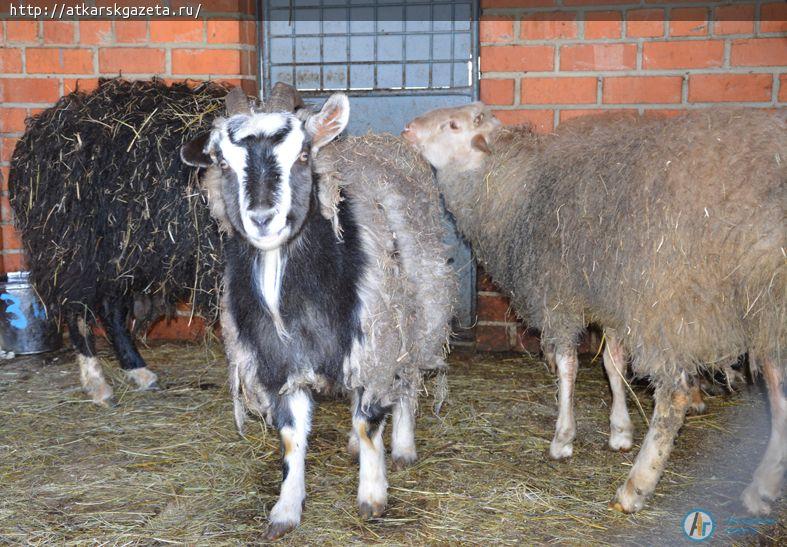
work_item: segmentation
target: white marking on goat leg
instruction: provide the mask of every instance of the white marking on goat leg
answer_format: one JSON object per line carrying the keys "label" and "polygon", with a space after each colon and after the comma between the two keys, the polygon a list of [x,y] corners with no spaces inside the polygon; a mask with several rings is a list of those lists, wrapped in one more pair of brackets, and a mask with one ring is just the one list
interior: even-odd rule
{"label": "white marking on goat leg", "polygon": [[610,415],[610,431],[609,446],[612,450],[621,451],[627,451],[631,449],[633,442],[633,427],[626,404],[626,389],[624,384],[627,365],[623,348],[615,335],[605,331],[606,345],[604,351],[603,361],[612,394],[612,403]]}
{"label": "white marking on goat leg", "polygon": [[148,368],[146,367],[139,367],[141,368],[131,369],[126,372],[129,378],[131,378],[136,384],[140,390],[151,390],[158,389],[157,380],[157,375]]}
{"label": "white marking on goat leg", "polygon": [[625,483],[617,490],[616,501],[611,504],[612,508],[625,513],[632,513],[641,510],[647,498],[654,490],[662,474],[673,447],[676,435],[682,425],[689,403],[688,387],[683,380],[680,385],[674,388],[656,387],[655,397],[656,401],[651,424],[640,451]]}
{"label": "white marking on goat leg", "polygon": [[766,383],[771,411],[771,429],[770,438],[763,458],[755,472],[751,483],[744,491],[741,498],[747,509],[753,514],[762,515],[768,514],[771,509],[769,501],[774,500],[778,497],[781,491],[787,460],[787,399],[784,392],[785,386],[784,372],[774,358],[763,359],[762,372]]}
{"label": "white marking on goat leg", "polygon": [[95,356],[86,356],[78,353],[77,357],[80,368],[80,377],[83,389],[91,398],[94,403],[104,406],[114,406],[113,391],[110,385],[107,383],[98,360]]}
{"label": "white marking on goat leg", "polygon": [[385,462],[385,450],[383,439],[384,420],[382,420],[375,430],[370,433],[370,423],[361,416],[354,416],[353,421],[353,426],[360,441],[359,446],[359,484],[357,498],[360,515],[365,518],[374,518],[382,515],[387,505],[387,485]]}
{"label": "white marking on goat leg", "polygon": [[394,405],[392,415],[392,448],[391,453],[394,469],[401,469],[411,465],[416,461],[417,457],[415,442],[415,411],[413,403],[408,396],[403,397]]}
{"label": "white marking on goat leg", "polygon": [[283,464],[286,474],[282,483],[279,498],[269,514],[269,528],[265,538],[271,540],[276,539],[298,526],[300,522],[303,504],[306,496],[305,485],[305,461],[308,435],[310,430],[312,401],[308,393],[302,390],[286,396],[292,418],[292,425],[280,428],[280,436],[283,454]]}
{"label": "white marking on goat leg", "polygon": [[577,355],[575,348],[562,347],[556,351],[556,361],[559,378],[559,411],[555,435],[550,446],[550,457],[557,460],[571,457],[573,453],[573,442],[576,430],[573,405],[573,395],[578,365]]}

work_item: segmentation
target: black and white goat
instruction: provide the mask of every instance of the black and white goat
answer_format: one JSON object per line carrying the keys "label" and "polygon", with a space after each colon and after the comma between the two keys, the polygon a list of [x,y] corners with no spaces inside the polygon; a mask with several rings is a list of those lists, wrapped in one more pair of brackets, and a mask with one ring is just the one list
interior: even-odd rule
{"label": "black and white goat", "polygon": [[303,121],[291,112],[252,112],[244,95],[234,92],[227,96],[228,117],[216,121],[210,134],[183,147],[180,155],[188,164],[209,168],[203,178],[214,214],[233,229],[224,249],[226,261],[221,317],[237,425],[241,429],[249,409],[279,429],[283,459],[283,480],[279,499],[270,512],[267,538],[278,538],[299,524],[305,495],[304,462],[313,405],[310,391],[337,388],[353,393],[353,431],[359,442],[360,477],[357,500],[363,517],[380,517],[387,504],[387,488],[383,428],[388,412],[394,410],[393,458],[414,456],[411,409],[424,369],[442,366],[455,284],[447,264],[438,197],[428,168],[394,136],[353,138],[331,143],[347,126],[350,102],[343,93],[331,96],[320,111]]}

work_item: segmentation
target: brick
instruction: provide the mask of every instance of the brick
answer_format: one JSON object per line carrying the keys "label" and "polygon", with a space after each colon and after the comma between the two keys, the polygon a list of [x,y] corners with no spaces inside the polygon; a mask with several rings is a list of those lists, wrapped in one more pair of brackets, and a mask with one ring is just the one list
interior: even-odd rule
{"label": "brick", "polygon": [[240,74],[241,63],[240,52],[236,50],[211,50],[189,49],[173,49],[172,54],[172,74]]}
{"label": "brick", "polygon": [[601,5],[631,4],[633,0],[603,0],[603,2],[598,0],[563,0],[563,5],[568,6],[588,6],[595,7]]}
{"label": "brick", "polygon": [[523,40],[545,40],[575,38],[578,33],[578,28],[576,20],[576,13],[568,12],[548,12],[528,15],[522,18],[520,24],[520,35]]}
{"label": "brick", "polygon": [[773,81],[771,74],[694,74],[689,76],[689,85],[688,98],[690,102],[721,102],[738,101],[742,102],[753,101],[769,101],[771,97],[771,92]]}
{"label": "brick", "polygon": [[172,319],[163,318],[153,324],[147,334],[147,339],[172,340],[197,340],[205,333],[205,323],[203,319],[195,316],[190,323],[188,318],[181,317],[177,317]]}
{"label": "brick", "polygon": [[521,325],[517,325],[516,330],[516,344],[513,349],[520,352],[526,352],[536,354],[540,353],[541,348],[539,336],[537,336],[526,327]]}
{"label": "brick", "polygon": [[594,11],[585,13],[584,35],[585,39],[598,39],[619,38],[622,33],[622,13],[618,11]]}
{"label": "brick", "polygon": [[680,115],[686,114],[687,110],[675,109],[645,109],[643,113],[643,117],[648,118],[667,118],[676,117]]}
{"label": "brick", "polygon": [[512,322],[516,320],[516,316],[510,309],[510,304],[508,299],[499,295],[478,295],[477,300],[477,313],[479,321],[487,321]]}
{"label": "brick", "polygon": [[79,43],[89,45],[102,45],[111,44],[113,37],[112,26],[111,21],[105,20],[85,20],[79,22]]}
{"label": "brick", "polygon": [[544,133],[553,131],[554,110],[522,110],[495,110],[494,114],[502,123],[510,125],[520,125],[525,124],[529,125],[536,131]]}
{"label": "brick", "polygon": [[670,14],[669,31],[670,36],[702,36],[707,35],[708,31],[709,10],[705,8],[678,8],[671,10]]}
{"label": "brick", "polygon": [[491,17],[483,16],[479,23],[479,28],[480,40],[482,43],[491,42],[509,42],[513,40],[514,36],[513,25],[513,21],[511,17],[505,17],[497,16]]}
{"label": "brick", "polygon": [[22,50],[15,48],[5,47],[0,50],[0,73],[5,74],[9,74],[20,73],[22,70]]}
{"label": "brick", "polygon": [[740,4],[717,7],[714,11],[714,19],[713,30],[714,34],[726,35],[731,34],[750,34],[754,32],[754,26],[755,8],[754,4]]}
{"label": "brick", "polygon": [[1,241],[3,250],[21,250],[23,247],[22,242],[17,231],[12,224],[4,224],[1,229],[2,231],[2,237]]}
{"label": "brick", "polygon": [[133,20],[117,20],[114,22],[115,40],[118,43],[142,43],[147,41],[147,21]]}
{"label": "brick", "polygon": [[730,63],[735,66],[772,66],[787,65],[787,37],[780,37],[778,38],[762,38],[733,40],[731,48]]}
{"label": "brick", "polygon": [[481,0],[481,6],[483,9],[490,8],[520,8],[549,7],[557,5],[557,0]]}
{"label": "brick", "polygon": [[723,63],[724,49],[724,42],[720,40],[685,41],[649,42],[643,44],[642,63],[643,69],[664,69],[721,67]]}
{"label": "brick", "polygon": [[0,191],[4,192],[8,192],[8,180],[10,173],[10,167],[6,166],[0,166]]}
{"label": "brick", "polygon": [[16,20],[10,20],[6,22],[6,37],[9,42],[33,42],[37,41],[38,37],[39,24],[38,21]]}
{"label": "brick", "polygon": [[23,271],[28,269],[27,261],[23,253],[3,252],[2,257],[2,266],[4,272]]}
{"label": "brick", "polygon": [[660,9],[641,9],[639,10],[631,10],[626,13],[627,20],[626,33],[627,37],[659,37],[664,35],[664,20],[665,19],[664,10]]}
{"label": "brick", "polygon": [[514,80],[508,79],[482,79],[480,82],[480,99],[485,103],[491,105],[511,105],[514,101]]}
{"label": "brick", "polygon": [[232,44],[245,43],[242,33],[245,23],[237,20],[207,20],[207,39],[208,43],[225,43]]}
{"label": "brick", "polygon": [[5,133],[23,132],[25,128],[24,122],[27,116],[27,108],[10,108],[4,107],[0,109],[0,132]]}
{"label": "brick", "polygon": [[783,2],[775,3],[763,4],[760,9],[760,33],[787,33],[787,3]]}
{"label": "brick", "polygon": [[18,137],[2,137],[2,150],[0,153],[0,161],[9,162],[13,153],[15,147],[18,140]]}
{"label": "brick", "polygon": [[511,350],[510,340],[507,326],[501,325],[478,325],[476,328],[476,346],[479,351],[500,352]]}
{"label": "brick", "polygon": [[26,67],[28,73],[56,73],[89,74],[94,72],[93,59],[93,50],[83,49],[42,48],[26,48]]}
{"label": "brick", "polygon": [[597,79],[593,77],[583,77],[575,78],[559,77],[557,78],[522,78],[521,83],[521,104],[578,104],[595,103],[597,94]]}
{"label": "brick", "polygon": [[554,50],[553,46],[537,45],[531,46],[490,46],[481,48],[481,68],[483,72],[496,71],[551,71],[554,66]]}
{"label": "brick", "polygon": [[682,77],[678,76],[631,76],[629,77],[617,77],[605,78],[603,82],[603,103],[608,104],[666,103],[677,103],[681,101]]}
{"label": "brick", "polygon": [[171,42],[175,43],[192,42],[203,42],[204,38],[203,34],[204,24],[203,20],[151,20],[149,25],[150,37],[150,42]]}
{"label": "brick", "polygon": [[787,102],[787,74],[781,74],[780,77],[780,85],[778,98],[779,102]]}
{"label": "brick", "polygon": [[99,50],[99,71],[104,74],[161,73],[165,71],[165,51],[160,49],[136,48],[103,48]]}
{"label": "brick", "polygon": [[63,78],[63,88],[64,94],[70,93],[79,90],[79,91],[88,92],[95,90],[98,86],[98,78]]}
{"label": "brick", "polygon": [[560,52],[560,69],[569,71],[578,70],[619,70],[634,69],[636,65],[636,44],[583,44],[577,45],[562,46]]}
{"label": "brick", "polygon": [[23,103],[51,103],[57,100],[59,96],[59,82],[55,79],[48,78],[44,79],[12,78],[4,78],[0,80],[0,101],[10,103],[18,102]]}
{"label": "brick", "polygon": [[72,44],[75,40],[75,23],[71,21],[45,21],[43,24],[43,36],[45,44]]}

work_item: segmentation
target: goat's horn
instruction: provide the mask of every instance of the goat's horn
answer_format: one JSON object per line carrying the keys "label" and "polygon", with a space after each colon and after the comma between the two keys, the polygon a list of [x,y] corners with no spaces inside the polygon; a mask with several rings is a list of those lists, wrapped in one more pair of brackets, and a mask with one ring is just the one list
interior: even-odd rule
{"label": "goat's horn", "polygon": [[283,82],[277,82],[273,88],[269,99],[265,102],[264,111],[268,113],[279,112],[294,112],[296,109],[304,106],[303,100],[296,88]]}
{"label": "goat's horn", "polygon": [[225,102],[226,112],[228,116],[232,116],[236,114],[251,114],[251,109],[246,95],[240,87],[235,87],[225,96]]}

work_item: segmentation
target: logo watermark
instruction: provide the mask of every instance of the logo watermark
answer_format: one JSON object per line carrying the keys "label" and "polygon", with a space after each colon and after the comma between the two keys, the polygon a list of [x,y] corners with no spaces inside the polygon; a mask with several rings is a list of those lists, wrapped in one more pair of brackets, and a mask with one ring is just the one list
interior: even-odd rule
{"label": "logo watermark", "polygon": [[725,522],[724,533],[727,535],[741,535],[758,534],[758,527],[775,525],[777,521],[771,518],[747,517],[740,517],[732,516],[727,518]]}
{"label": "logo watermark", "polygon": [[682,526],[685,535],[689,540],[698,542],[708,540],[714,534],[716,527],[715,522],[709,512],[699,509],[694,509],[685,515]]}

